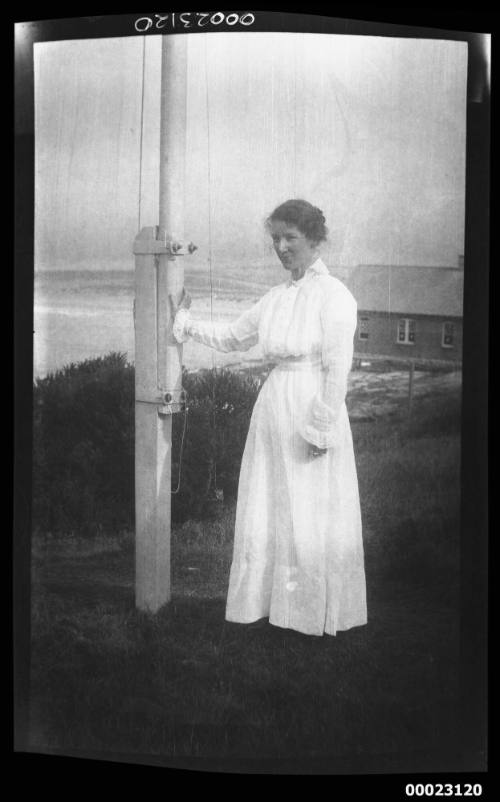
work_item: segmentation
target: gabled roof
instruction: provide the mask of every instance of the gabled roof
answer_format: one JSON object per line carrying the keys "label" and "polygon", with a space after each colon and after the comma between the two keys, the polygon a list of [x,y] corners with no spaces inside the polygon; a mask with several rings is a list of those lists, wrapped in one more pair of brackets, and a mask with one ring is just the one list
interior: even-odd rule
{"label": "gabled roof", "polygon": [[463,317],[463,270],[455,268],[445,267],[378,265],[359,265],[349,270],[349,275],[345,282],[355,298],[360,311],[373,311],[440,316]]}

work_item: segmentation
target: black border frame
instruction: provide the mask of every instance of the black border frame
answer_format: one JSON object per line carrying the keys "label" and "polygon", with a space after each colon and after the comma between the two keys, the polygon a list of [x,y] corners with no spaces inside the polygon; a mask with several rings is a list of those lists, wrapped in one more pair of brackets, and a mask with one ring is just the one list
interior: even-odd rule
{"label": "black border frame", "polygon": [[[464,10],[362,6],[336,6],[334,19],[328,12],[311,9],[306,13],[255,11],[256,23],[249,31],[294,31],[450,39],[468,42],[465,262],[464,306],[461,547],[462,551],[461,682],[462,746],[461,755],[432,769],[425,759],[415,781],[424,782],[427,771],[446,772],[446,778],[455,777],[455,782],[484,782],[487,737],[488,525],[488,342],[490,245],[489,241],[491,145],[490,136],[490,94],[481,47],[483,33],[493,34],[492,18],[486,13],[481,19]],[[52,16],[36,21],[13,20],[26,34],[15,46],[14,103],[14,409],[14,538],[13,542],[14,664],[14,754],[35,766],[43,757],[50,772],[61,762],[55,756],[28,754],[29,708],[31,485],[32,419],[32,369],[34,193],[34,100],[32,44],[39,41],[111,37],[138,35],[132,26],[135,19],[149,12],[131,14],[67,17]],[[255,766],[246,761],[169,761],[161,761],[162,766],[222,772],[297,774],[349,774],[349,781],[362,779],[352,761],[311,761]],[[418,770],[418,758],[412,757],[412,768],[405,769],[404,755],[365,758],[363,773],[370,776],[395,773],[402,796],[404,776]],[[123,763],[154,765],[159,763],[149,756],[110,755],[94,764],[101,768]],[[66,764],[82,764],[65,752]],[[440,781],[434,773],[429,781]]]}

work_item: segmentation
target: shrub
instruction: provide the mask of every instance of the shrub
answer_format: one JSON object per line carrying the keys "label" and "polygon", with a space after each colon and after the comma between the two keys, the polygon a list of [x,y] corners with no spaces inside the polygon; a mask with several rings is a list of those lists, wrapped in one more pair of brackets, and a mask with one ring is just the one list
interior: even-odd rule
{"label": "shrub", "polygon": [[[33,510],[34,526],[40,530],[91,533],[134,527],[134,367],[127,363],[124,354],[112,353],[107,356],[73,364],[34,383],[34,487]],[[215,369],[197,374],[184,373],[183,383],[188,395],[189,410],[182,457],[180,491],[172,495],[172,517],[174,521],[207,517],[213,508],[214,490],[222,490],[226,501],[236,496],[240,464],[252,409],[260,386],[258,380],[226,370]],[[177,486],[183,419],[183,414],[175,414],[173,421],[172,486]]]}
{"label": "shrub", "polygon": [[133,405],[134,391],[134,372],[123,354],[113,353],[105,357],[73,364],[36,382],[34,389],[34,446],[33,507],[35,527],[51,531],[98,531],[104,528],[114,530],[129,526],[133,517],[134,455]]}

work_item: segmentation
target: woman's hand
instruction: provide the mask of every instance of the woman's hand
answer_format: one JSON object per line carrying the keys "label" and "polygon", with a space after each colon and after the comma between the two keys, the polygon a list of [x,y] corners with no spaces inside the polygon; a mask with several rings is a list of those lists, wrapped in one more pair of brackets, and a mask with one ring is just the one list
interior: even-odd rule
{"label": "woman's hand", "polygon": [[326,454],[326,453],[328,449],[324,448],[319,448],[312,444],[309,444],[309,456],[313,458],[315,458],[323,455]]}
{"label": "woman's hand", "polygon": [[190,295],[186,292],[185,288],[183,288],[178,301],[175,299],[174,295],[170,294],[168,295],[171,308],[173,318],[181,308],[189,309],[191,305],[191,299]]}

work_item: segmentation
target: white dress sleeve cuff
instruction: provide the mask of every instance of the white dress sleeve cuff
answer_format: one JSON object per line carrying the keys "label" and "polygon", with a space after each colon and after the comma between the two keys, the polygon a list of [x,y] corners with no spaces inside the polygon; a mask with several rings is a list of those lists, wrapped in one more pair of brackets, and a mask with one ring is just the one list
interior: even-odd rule
{"label": "white dress sleeve cuff", "polygon": [[301,429],[301,435],[305,440],[318,448],[330,448],[336,445],[338,437],[338,433],[337,418],[332,409],[319,398],[317,396],[313,401],[306,421]]}
{"label": "white dress sleeve cuff", "polygon": [[189,325],[191,321],[189,310],[185,308],[181,308],[176,314],[173,325],[173,334],[175,339],[180,343],[186,342],[189,338]]}

